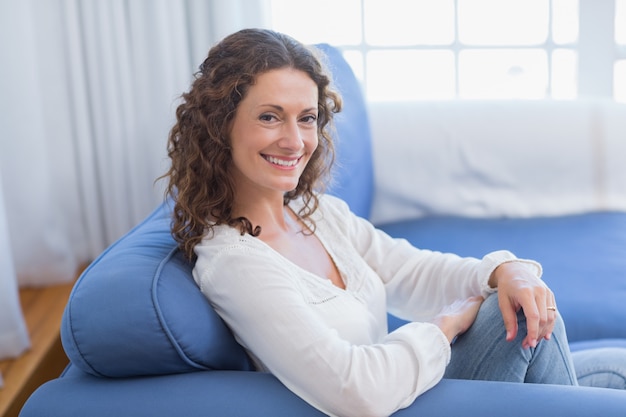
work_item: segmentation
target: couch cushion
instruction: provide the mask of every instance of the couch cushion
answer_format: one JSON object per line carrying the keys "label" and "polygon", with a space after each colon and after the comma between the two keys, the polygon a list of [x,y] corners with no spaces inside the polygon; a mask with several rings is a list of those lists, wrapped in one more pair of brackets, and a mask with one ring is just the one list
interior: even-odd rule
{"label": "couch cushion", "polygon": [[200,292],[191,276],[192,265],[184,259],[170,233],[171,209],[165,202],[145,220],[96,259],[80,277],[71,294],[63,319],[61,331],[63,345],[70,360],[84,371],[96,375],[114,377],[140,375],[177,373],[205,369],[251,369],[247,356],[241,347],[235,341],[228,329]]}
{"label": "couch cushion", "polygon": [[[325,415],[307,404],[269,373],[216,371],[201,372],[137,379],[113,380],[75,373],[46,383],[28,400],[19,417],[61,416],[66,417],[108,417],[112,416],[161,417],[181,416],[188,417],[240,417],[244,416],[265,417],[321,417]],[[444,379],[406,408],[395,412],[392,417],[456,417],[500,416],[513,417],[587,417],[591,416],[623,417],[626,406],[626,392],[622,390],[535,384],[522,384],[510,382],[475,381]],[[534,408],[529,412],[530,403]]]}
{"label": "couch cushion", "polygon": [[508,249],[520,257],[534,259],[543,265],[544,273],[543,278],[551,287],[555,293],[559,310],[565,321],[570,342],[599,339],[626,339],[626,309],[624,305],[626,298],[626,212],[595,212],[575,215],[521,219],[478,219],[454,217],[433,217],[385,224],[380,227],[393,236],[406,238],[418,247],[469,256],[480,257],[493,250]]}

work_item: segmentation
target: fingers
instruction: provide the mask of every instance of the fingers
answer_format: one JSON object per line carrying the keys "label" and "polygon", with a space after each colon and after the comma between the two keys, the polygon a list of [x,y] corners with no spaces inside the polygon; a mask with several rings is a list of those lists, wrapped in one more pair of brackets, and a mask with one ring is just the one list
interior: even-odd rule
{"label": "fingers", "polygon": [[552,291],[546,287],[544,290],[539,292],[536,303],[539,313],[539,318],[537,340],[545,339],[549,340],[553,331],[557,315],[556,310],[556,304],[554,295]]}
{"label": "fingers", "polygon": [[539,340],[551,338],[557,316],[554,294],[537,275],[535,271],[531,270],[522,264],[514,262],[502,264],[495,269],[492,276],[498,287],[498,299],[506,330],[506,341],[513,341],[518,334],[517,312],[522,309],[526,319],[527,333],[522,342],[524,348],[536,347]]}
{"label": "fingers", "polygon": [[547,322],[546,291],[541,288],[533,290],[534,298],[529,297],[527,302],[522,305],[526,319],[527,325],[527,335],[523,342],[524,348],[535,347],[540,339],[543,330]]}
{"label": "fingers", "polygon": [[533,348],[537,346],[539,334],[541,319],[541,315],[538,307],[536,303],[533,303],[522,308],[524,309],[524,314],[526,318],[527,334],[522,343],[523,347],[527,349],[531,347]]}
{"label": "fingers", "polygon": [[458,335],[464,333],[474,322],[484,298],[480,296],[457,300],[445,308],[431,321],[441,329],[451,343],[455,340]]}
{"label": "fingers", "polygon": [[546,287],[534,289],[534,297],[528,297],[524,300],[519,301],[524,313],[526,320],[527,334],[522,343],[524,348],[536,347],[540,339],[550,339],[554,326],[556,318],[556,312],[547,308],[555,305],[554,294]]}
{"label": "fingers", "polygon": [[550,290],[550,292],[546,306],[548,323],[547,324],[545,333],[544,337],[546,340],[550,340],[556,323],[557,314],[556,307],[556,301],[553,293]]}
{"label": "fingers", "polygon": [[517,335],[518,330],[517,313],[518,307],[512,304],[511,300],[507,297],[499,297],[499,304],[503,319],[506,331],[506,340],[511,341],[515,339]]}

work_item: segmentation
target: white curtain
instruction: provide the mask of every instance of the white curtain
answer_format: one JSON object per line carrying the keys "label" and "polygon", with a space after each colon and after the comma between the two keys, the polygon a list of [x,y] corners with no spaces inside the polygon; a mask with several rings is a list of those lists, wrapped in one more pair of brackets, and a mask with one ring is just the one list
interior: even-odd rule
{"label": "white curtain", "polygon": [[[24,351],[29,345],[29,340],[25,324],[20,313],[20,309],[15,271],[13,265],[11,248],[9,244],[7,225],[5,216],[4,203],[2,197],[2,184],[0,180],[0,359],[10,357],[15,357]],[[0,374],[0,387],[2,387],[2,379]]]}
{"label": "white curtain", "polygon": [[[144,217],[163,199],[163,186],[153,181],[167,169],[166,147],[167,135],[173,122],[177,99],[189,86],[192,76],[212,44],[227,34],[244,27],[269,27],[267,0],[106,0],[0,0],[0,43],[3,63],[0,67],[0,159],[8,233],[15,274],[2,273],[0,281],[13,281],[16,274],[20,286],[50,284],[72,280],[78,265],[92,259]],[[15,304],[0,300],[0,317],[10,317],[4,310]]]}

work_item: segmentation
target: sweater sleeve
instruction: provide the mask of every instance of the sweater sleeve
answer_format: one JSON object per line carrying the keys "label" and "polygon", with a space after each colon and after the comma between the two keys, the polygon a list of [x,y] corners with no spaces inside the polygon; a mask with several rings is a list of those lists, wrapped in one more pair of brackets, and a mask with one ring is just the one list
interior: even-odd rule
{"label": "sweater sleeve", "polygon": [[439,382],[450,357],[450,348],[444,335],[435,325],[424,323],[411,323],[386,336],[380,343],[368,345],[354,345],[343,339],[319,317],[297,288],[297,280],[290,276],[290,270],[279,262],[268,261],[268,252],[253,248],[231,245],[210,256],[210,262],[204,262],[203,247],[196,248],[199,256],[194,275],[201,289],[244,347],[288,388],[315,407],[330,415],[341,416],[386,416],[411,404],[416,397]]}
{"label": "sweater sleeve", "polygon": [[496,291],[487,284],[493,271],[500,265],[506,262],[522,262],[540,277],[542,272],[540,264],[531,260],[519,259],[509,251],[503,250],[489,253],[480,259],[416,248],[405,239],[393,238],[374,226],[369,222],[351,213],[347,205],[340,200],[332,198],[331,204],[333,215],[342,220],[338,223],[343,229],[340,233],[348,236],[354,246],[368,264],[383,280],[387,294],[388,310],[399,317],[414,321],[427,321],[440,312],[442,308],[458,299],[462,299],[477,295],[487,296]]}

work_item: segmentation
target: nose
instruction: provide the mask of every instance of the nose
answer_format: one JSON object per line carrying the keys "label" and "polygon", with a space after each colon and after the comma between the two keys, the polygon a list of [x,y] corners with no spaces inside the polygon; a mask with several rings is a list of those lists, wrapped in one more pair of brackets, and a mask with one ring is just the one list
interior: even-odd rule
{"label": "nose", "polygon": [[283,128],[281,133],[281,137],[278,144],[282,148],[294,151],[300,151],[304,146],[304,137],[302,129],[298,124],[297,120],[289,121],[284,123]]}

